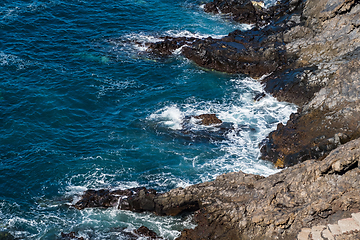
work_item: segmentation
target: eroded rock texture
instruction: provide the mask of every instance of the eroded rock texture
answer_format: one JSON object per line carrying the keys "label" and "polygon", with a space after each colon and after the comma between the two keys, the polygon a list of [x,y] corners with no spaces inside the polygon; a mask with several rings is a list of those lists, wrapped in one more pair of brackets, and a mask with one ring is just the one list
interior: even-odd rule
{"label": "eroded rock texture", "polygon": [[281,172],[265,178],[240,172],[221,175],[215,181],[200,184],[183,189],[175,189],[156,198],[158,203],[166,203],[171,206],[183,205],[187,202],[198,202],[201,207],[196,218],[200,225],[193,230],[185,230],[179,239],[291,239],[296,239],[296,235],[301,228],[321,224],[332,223],[343,217],[347,217],[351,211],[360,211],[360,170],[359,166],[360,156],[360,140],[355,140],[335,150],[322,161],[309,160]]}
{"label": "eroded rock texture", "polygon": [[[135,211],[142,211],[146,210],[154,212],[160,215],[169,215],[174,216],[187,211],[196,211],[195,219],[199,225],[194,229],[184,230],[179,239],[295,239],[301,228],[324,224],[333,223],[340,219],[349,217],[351,212],[360,212],[360,139],[349,142],[332,151],[323,161],[309,160],[286,169],[278,173],[265,178],[257,175],[247,174],[240,172],[229,173],[217,177],[215,181],[202,183],[184,188],[177,188],[163,194],[146,195],[145,189],[141,189],[138,193],[139,206],[146,206],[151,200],[153,208],[141,209],[131,209]],[[140,202],[145,201],[146,205]],[[143,195],[139,194],[143,190]]]}
{"label": "eroded rock texture", "polygon": [[[266,88],[281,100],[294,102],[301,107],[298,114],[293,115],[285,126],[279,125],[277,130],[271,133],[268,142],[262,147],[263,158],[289,166],[304,160],[313,158],[320,159],[341,144],[360,136],[360,115],[359,100],[360,74],[358,70],[360,65],[360,34],[359,30],[360,6],[359,1],[329,1],[307,1],[302,12],[303,24],[290,29],[284,33],[286,52],[298,56],[296,62],[297,70],[290,70],[288,74],[276,73],[268,78],[269,83]],[[295,84],[286,84],[286,76],[291,78]],[[298,94],[305,88],[304,94]]]}

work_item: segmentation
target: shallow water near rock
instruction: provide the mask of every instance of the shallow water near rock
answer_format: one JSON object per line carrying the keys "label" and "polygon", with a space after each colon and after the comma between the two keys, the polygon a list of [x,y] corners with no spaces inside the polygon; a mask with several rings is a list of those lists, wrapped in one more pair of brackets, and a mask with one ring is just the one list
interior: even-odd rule
{"label": "shallow water near rock", "polygon": [[[220,174],[239,170],[249,173],[269,175],[277,171],[270,163],[259,160],[260,151],[258,145],[279,122],[285,123],[296,107],[290,104],[277,102],[273,97],[266,96],[259,101],[254,101],[254,97],[264,89],[255,80],[241,76],[224,74],[202,69],[177,54],[165,59],[154,58],[145,53],[145,42],[154,41],[163,36],[221,37],[236,29],[242,29],[250,27],[229,22],[226,17],[214,16],[203,12],[200,1],[178,1],[146,0],[130,1],[44,0],[6,1],[0,2],[0,148],[0,232],[5,231],[21,239],[55,239],[62,232],[75,232],[86,239],[127,239],[122,231],[131,231],[143,225],[153,230],[163,237],[173,239],[185,228],[194,227],[189,216],[173,218],[108,209],[91,209],[80,211],[69,207],[84,190],[91,188],[122,189],[143,186],[164,192],[174,188],[211,180]],[[229,123],[234,129],[219,137],[213,128],[189,122],[192,136],[181,131],[184,118],[207,113],[214,114],[225,123]]]}

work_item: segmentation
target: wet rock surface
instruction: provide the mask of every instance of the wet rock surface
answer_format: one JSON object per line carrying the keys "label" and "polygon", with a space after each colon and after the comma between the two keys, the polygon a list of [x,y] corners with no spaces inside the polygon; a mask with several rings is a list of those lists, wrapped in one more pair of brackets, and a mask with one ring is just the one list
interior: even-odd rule
{"label": "wet rock surface", "polygon": [[170,134],[175,138],[184,140],[187,142],[214,142],[218,141],[229,140],[228,135],[230,133],[237,133],[241,131],[257,131],[249,125],[238,125],[236,126],[232,123],[228,122],[224,122],[217,117],[216,114],[200,114],[202,115],[190,116],[185,116],[181,123],[181,129],[170,130]]}
{"label": "wet rock surface", "polygon": [[[127,231],[126,229],[122,228],[118,228],[112,229],[113,231],[117,233],[121,233],[121,239],[134,240],[142,239],[155,240],[159,240],[164,238],[158,236],[157,233],[144,226],[139,227],[139,228],[132,231]],[[83,237],[79,237],[77,233],[75,232],[65,233],[63,231],[57,239],[60,240],[85,240],[85,238]],[[92,240],[95,236],[95,239],[99,239],[95,235],[91,237]],[[5,237],[4,240],[6,239]],[[13,239],[15,238],[10,238]]]}
{"label": "wet rock surface", "polygon": [[185,45],[187,45],[192,44],[195,40],[199,40],[195,38],[185,37],[171,37],[167,36],[162,38],[162,41],[153,43],[146,43],[147,51],[155,55],[156,56],[168,56],[174,53],[175,50],[179,49]]}
{"label": "wet rock surface", "polygon": [[154,189],[147,189],[143,187],[138,187],[140,188],[135,188],[123,190],[117,190],[111,191],[107,189],[94,190],[92,189],[85,191],[80,200],[73,205],[76,208],[80,210],[87,208],[93,208],[97,207],[104,208],[115,207],[122,210],[130,210],[136,212],[151,211],[155,211],[155,206],[153,200],[157,194]]}
{"label": "wet rock surface", "polygon": [[141,226],[141,227],[135,230],[134,231],[135,235],[136,235],[140,237],[146,237],[148,239],[152,239],[150,240],[157,239],[164,239],[160,237],[153,231],[144,226]]}

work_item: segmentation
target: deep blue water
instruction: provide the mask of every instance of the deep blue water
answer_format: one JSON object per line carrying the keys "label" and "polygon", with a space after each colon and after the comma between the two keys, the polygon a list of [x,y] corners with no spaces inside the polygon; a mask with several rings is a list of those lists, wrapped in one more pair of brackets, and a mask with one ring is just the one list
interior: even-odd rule
{"label": "deep blue water", "polygon": [[[258,145],[279,122],[286,122],[290,113],[296,110],[295,106],[278,102],[269,96],[256,103],[253,98],[263,87],[254,80],[243,76],[229,75],[202,69],[175,53],[173,57],[162,59],[154,58],[145,53],[144,43],[166,35],[177,36],[220,37],[236,29],[244,29],[250,27],[233,23],[226,18],[203,13],[201,6],[204,1],[192,0],[124,0],[120,1],[108,0],[1,0],[0,6],[0,231],[6,231],[21,239],[56,239],[61,233],[74,231],[86,239],[126,239],[119,229],[125,228],[129,231],[144,225],[154,230],[164,238],[174,239],[184,227],[194,227],[190,217],[159,217],[146,213],[140,214],[112,209],[105,210],[93,209],[79,211],[70,207],[84,190],[91,188],[121,189],[142,186],[154,188],[161,192],[213,179],[219,174],[241,170],[245,172],[266,175],[276,172],[272,165],[259,159]],[[196,134],[189,136],[179,131],[184,117],[204,113],[215,113],[221,120],[234,124],[235,130],[217,140],[195,135],[202,130],[195,123],[189,126]]]}

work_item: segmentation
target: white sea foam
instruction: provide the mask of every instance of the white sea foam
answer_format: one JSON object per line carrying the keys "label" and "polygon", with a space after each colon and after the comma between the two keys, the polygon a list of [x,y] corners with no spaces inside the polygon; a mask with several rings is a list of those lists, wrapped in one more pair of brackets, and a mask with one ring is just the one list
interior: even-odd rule
{"label": "white sea foam", "polygon": [[[219,150],[224,154],[214,159],[209,159],[204,163],[198,163],[198,155],[192,158],[187,156],[183,158],[186,162],[191,162],[193,167],[197,169],[199,180],[206,181],[214,179],[217,175],[232,171],[243,171],[247,173],[259,174],[265,176],[276,173],[278,170],[273,167],[270,163],[260,160],[259,144],[271,131],[275,129],[278,123],[286,123],[291,113],[296,112],[296,106],[288,103],[279,102],[274,98],[268,95],[259,101],[253,101],[255,92],[263,92],[263,86],[258,82],[249,78],[244,79],[233,79],[234,87],[239,90],[230,95],[230,100],[223,103],[208,101],[199,101],[194,100],[190,103],[179,105],[173,105],[167,106],[157,111],[149,116],[148,120],[154,121],[173,130],[182,130],[182,122],[186,116],[198,115],[206,113],[214,113],[224,122],[232,123],[235,129],[229,132],[226,139],[217,143]],[[190,127],[194,130],[198,130],[205,127],[190,122]],[[237,95],[238,92],[242,94]]]}
{"label": "white sea foam", "polygon": [[174,130],[180,130],[182,129],[182,125],[183,119],[185,115],[184,114],[176,105],[171,105],[173,106],[166,107],[163,109],[161,109],[155,113],[150,115],[149,119],[152,120],[152,119],[156,119],[161,122],[165,125]]}
{"label": "white sea foam", "polygon": [[5,54],[4,52],[0,52],[0,66],[16,66],[18,70],[24,69],[25,68],[30,65],[31,65],[31,62],[23,60],[16,56],[11,54]]}

